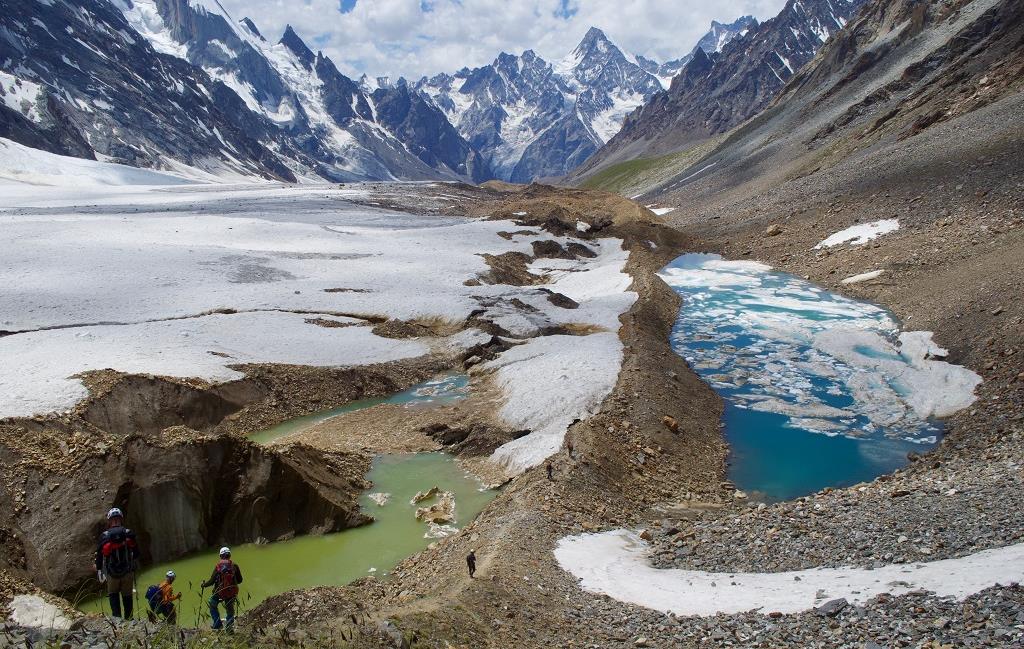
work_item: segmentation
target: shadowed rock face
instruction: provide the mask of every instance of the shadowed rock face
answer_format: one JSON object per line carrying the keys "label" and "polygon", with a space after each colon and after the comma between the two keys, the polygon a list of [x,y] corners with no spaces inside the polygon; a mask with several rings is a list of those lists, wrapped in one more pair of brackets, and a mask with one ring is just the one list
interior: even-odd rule
{"label": "shadowed rock face", "polygon": [[[7,112],[0,114],[0,130],[31,146],[41,138],[54,152],[94,157],[93,151],[134,166],[160,166],[163,154],[190,164],[218,156],[229,147],[241,172],[293,181],[294,176],[262,142],[272,140],[258,122],[248,123],[244,118],[248,111],[237,95],[212,82],[204,72],[182,60],[157,53],[128,23],[112,4],[94,0],[78,5],[10,0],[0,16],[0,27],[5,35],[0,41],[0,63],[15,76],[50,86],[45,93],[46,109],[31,138],[15,125]],[[54,35],[73,36],[56,40]],[[229,144],[222,143],[217,133]]]}
{"label": "shadowed rock face", "polygon": [[446,167],[458,175],[467,177],[476,182],[482,182],[493,177],[487,163],[462,137],[440,110],[418,93],[411,91],[404,82],[395,86],[376,90],[372,96],[376,109],[377,120],[403,141],[411,152],[430,167]]}
{"label": "shadowed rock face", "polygon": [[266,388],[248,380],[231,382],[205,389],[194,388],[182,382],[170,381],[160,378],[135,375],[123,375],[110,389],[103,399],[92,400],[81,412],[82,419],[99,429],[118,435],[141,434],[154,434],[170,426],[184,425],[197,430],[205,430],[220,423],[225,417],[266,396]]}
{"label": "shadowed rock face", "polygon": [[[369,519],[358,511],[357,494],[368,486],[362,477],[369,468],[368,458],[341,454],[328,454],[303,446],[292,446],[280,451],[268,449],[234,436],[205,436],[184,432],[158,443],[154,438],[132,437],[106,456],[87,459],[71,478],[35,469],[28,472],[28,484],[53,485],[25,493],[25,508],[14,518],[14,534],[25,555],[23,570],[38,586],[58,592],[83,582],[92,576],[92,555],[107,507],[118,506],[126,512],[127,525],[138,533],[144,564],[166,561],[212,546],[250,542],[263,538],[272,540],[299,534],[331,532],[366,523]],[[72,509],[81,513],[73,518],[55,513],[56,509]]]}

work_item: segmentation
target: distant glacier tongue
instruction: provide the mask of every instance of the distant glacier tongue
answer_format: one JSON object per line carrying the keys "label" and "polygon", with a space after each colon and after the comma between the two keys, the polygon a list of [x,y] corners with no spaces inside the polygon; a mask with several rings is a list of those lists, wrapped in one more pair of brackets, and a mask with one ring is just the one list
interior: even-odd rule
{"label": "distant glacier tongue", "polygon": [[770,500],[794,498],[828,486],[845,486],[868,480],[904,465],[909,451],[923,452],[936,444],[942,428],[932,417],[945,416],[973,402],[973,390],[981,379],[967,369],[931,358],[942,353],[924,332],[902,335],[897,342],[898,324],[886,310],[874,305],[836,295],[803,280],[752,261],[727,261],[713,255],[687,254],[667,265],[659,274],[684,300],[671,339],[674,350],[725,399],[725,435],[731,447],[730,477],[739,488]]}

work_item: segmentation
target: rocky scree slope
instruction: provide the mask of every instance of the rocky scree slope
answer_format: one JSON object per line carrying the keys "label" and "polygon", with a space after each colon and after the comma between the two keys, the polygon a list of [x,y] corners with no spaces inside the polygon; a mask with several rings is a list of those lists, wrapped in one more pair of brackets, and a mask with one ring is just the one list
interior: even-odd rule
{"label": "rocky scree slope", "polygon": [[[527,183],[539,177],[560,176],[584,162],[618,131],[626,114],[664,88],[675,73],[694,55],[663,64],[625,53],[598,28],[591,28],[573,51],[560,61],[548,62],[530,49],[518,56],[502,52],[491,65],[421,78],[413,86],[443,111],[467,141],[482,154],[498,179]],[[747,16],[727,25],[713,22],[711,31],[696,46],[713,52],[757,23]]]}
{"label": "rocky scree slope", "polygon": [[[685,218],[694,222],[718,215],[723,208],[737,210],[723,226],[749,227],[751,217],[763,221],[796,193],[828,203],[842,194],[877,192],[880,188],[910,192],[923,204],[943,196],[965,202],[961,189],[968,183],[948,179],[963,178],[961,160],[976,157],[988,167],[1020,142],[1019,100],[1024,70],[1021,39],[1024,27],[1016,17],[1023,4],[1018,0],[956,0],[927,4],[903,2],[872,2],[822,50],[812,64],[799,72],[768,108],[735,130],[687,166],[650,189],[642,199],[689,205]],[[953,138],[936,127],[957,120],[961,128]],[[890,196],[866,196],[871,203],[884,203]],[[786,216],[795,216],[811,211],[805,206]],[[948,206],[935,213],[952,215]],[[834,230],[845,228],[841,217]],[[931,186],[928,198],[921,190]]]}
{"label": "rocky scree slope", "polygon": [[[0,19],[0,86],[4,87],[0,111],[0,135],[30,146],[60,153],[173,170],[191,167],[220,176],[255,175],[291,181],[301,178],[333,180],[446,178],[479,181],[491,176],[485,164],[433,106],[398,90],[386,89],[378,99],[339,72],[329,58],[311,52],[290,27],[277,45],[267,42],[249,18],[237,24],[218,2],[188,2],[184,0],[89,0],[83,3],[13,1]],[[399,108],[378,116],[374,101],[398,103]]]}
{"label": "rocky scree slope", "polygon": [[571,174],[572,179],[583,178],[611,164],[635,158],[655,156],[686,148],[730,129],[761,111],[797,71],[813,58],[818,49],[857,12],[864,0],[790,0],[777,16],[748,30],[742,37],[732,39],[715,52],[699,48],[675,77],[667,90],[658,93],[642,106],[628,115],[618,133],[610,140],[584,165]]}

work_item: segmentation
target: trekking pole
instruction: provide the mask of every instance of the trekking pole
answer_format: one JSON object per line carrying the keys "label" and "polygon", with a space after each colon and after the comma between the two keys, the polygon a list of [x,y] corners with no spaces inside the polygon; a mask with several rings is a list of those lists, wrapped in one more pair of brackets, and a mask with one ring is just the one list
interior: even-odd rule
{"label": "trekking pole", "polygon": [[133,619],[135,613],[139,606],[136,575],[137,573],[137,564],[133,566],[132,579],[132,588],[133,610]]}
{"label": "trekking pole", "polygon": [[200,601],[199,606],[196,612],[195,623],[196,627],[199,627],[201,622],[203,618],[203,614],[205,601],[205,588],[201,584],[200,591]]}

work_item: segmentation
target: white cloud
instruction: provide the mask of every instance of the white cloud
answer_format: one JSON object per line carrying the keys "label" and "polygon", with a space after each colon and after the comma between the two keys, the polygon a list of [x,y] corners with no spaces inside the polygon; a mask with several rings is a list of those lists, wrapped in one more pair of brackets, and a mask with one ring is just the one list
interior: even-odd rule
{"label": "white cloud", "polygon": [[360,74],[402,76],[413,79],[443,71],[452,72],[464,66],[474,67],[491,62],[501,50],[518,54],[531,47],[547,60],[557,60],[572,50],[590,26],[598,27],[625,50],[661,61],[680,57],[689,51],[709,27],[713,18],[725,23],[747,13],[764,20],[778,13],[785,0],[728,0],[710,3],[702,0],[436,0],[357,0],[350,12],[341,13],[339,0],[220,0],[236,19],[251,17],[268,40],[276,40],[289,23],[313,50],[322,49],[345,73],[356,77]]}

